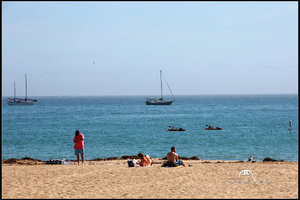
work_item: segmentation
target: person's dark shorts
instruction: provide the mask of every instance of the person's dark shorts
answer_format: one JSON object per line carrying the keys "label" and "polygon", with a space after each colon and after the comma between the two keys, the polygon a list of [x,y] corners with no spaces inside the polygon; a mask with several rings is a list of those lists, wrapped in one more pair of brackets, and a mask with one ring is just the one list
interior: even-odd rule
{"label": "person's dark shorts", "polygon": [[163,163],[162,167],[176,167],[177,166],[174,162],[166,161],[168,162]]}
{"label": "person's dark shorts", "polygon": [[75,149],[75,155],[80,155],[78,154],[84,155],[84,149]]}

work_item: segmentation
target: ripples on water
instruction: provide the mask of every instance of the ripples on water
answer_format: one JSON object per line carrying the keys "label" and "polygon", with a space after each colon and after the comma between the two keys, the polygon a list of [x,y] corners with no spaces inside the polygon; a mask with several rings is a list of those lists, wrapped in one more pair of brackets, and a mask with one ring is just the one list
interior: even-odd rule
{"label": "ripples on water", "polygon": [[[89,159],[128,155],[135,155],[140,151],[148,154],[152,157],[165,157],[171,146],[176,146],[178,155],[188,157],[197,156],[201,159],[246,160],[252,154],[255,160],[262,160],[266,157],[289,161],[298,161],[298,95],[234,95],[212,96],[178,96],[172,106],[145,106],[145,97],[141,96],[117,97],[35,97],[40,100],[35,106],[8,106],[3,99],[2,106],[2,159],[29,157],[43,160],[64,158],[69,159],[75,159],[73,147],[74,130],[79,129],[85,136],[85,158]],[[184,132],[167,132],[168,126],[182,127],[187,130]],[[212,131],[204,130],[206,124],[224,128],[220,131]],[[293,129],[290,135],[288,131],[290,119],[293,123]]]}

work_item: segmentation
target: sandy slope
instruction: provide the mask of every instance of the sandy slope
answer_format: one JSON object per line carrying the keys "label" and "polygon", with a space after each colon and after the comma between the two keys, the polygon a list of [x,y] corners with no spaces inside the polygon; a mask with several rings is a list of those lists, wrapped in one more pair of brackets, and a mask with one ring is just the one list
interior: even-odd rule
{"label": "sandy slope", "polygon": [[[151,167],[140,167],[128,168],[126,160],[100,161],[88,161],[83,165],[47,165],[39,163],[29,164],[2,164],[2,198],[116,198],[154,198],[158,199],[163,198],[298,198],[298,162],[259,162],[253,163],[229,161],[204,161],[186,160],[185,163],[194,165],[189,167],[169,168],[160,167],[163,161],[154,158],[154,165]],[[253,180],[251,176],[243,176],[239,179],[239,173],[243,170],[250,170],[253,174]]]}

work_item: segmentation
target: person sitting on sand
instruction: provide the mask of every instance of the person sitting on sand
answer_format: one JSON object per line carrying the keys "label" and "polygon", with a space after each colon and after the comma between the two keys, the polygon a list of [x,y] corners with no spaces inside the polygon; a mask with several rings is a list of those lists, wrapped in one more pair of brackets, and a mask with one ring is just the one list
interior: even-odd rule
{"label": "person sitting on sand", "polygon": [[176,152],[176,147],[171,147],[171,153],[170,151],[167,155],[167,162],[166,162],[161,166],[166,167],[172,167],[181,166],[181,165],[185,167],[185,165],[183,161],[178,159],[178,154]]}
{"label": "person sitting on sand", "polygon": [[144,154],[140,152],[138,155],[137,155],[140,160],[141,161],[136,164],[139,164],[141,166],[150,166],[152,165],[152,161],[149,155],[145,154],[145,157]]}
{"label": "person sitting on sand", "polygon": [[251,154],[248,160],[248,162],[252,162],[253,160],[253,156]]}

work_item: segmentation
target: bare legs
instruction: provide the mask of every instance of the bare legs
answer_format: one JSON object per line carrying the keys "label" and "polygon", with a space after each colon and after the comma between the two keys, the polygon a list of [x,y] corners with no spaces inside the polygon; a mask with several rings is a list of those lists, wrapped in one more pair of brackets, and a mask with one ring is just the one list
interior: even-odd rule
{"label": "bare legs", "polygon": [[80,161],[79,155],[77,155],[77,161],[79,165],[79,159]]}
{"label": "bare legs", "polygon": [[[82,165],[84,162],[84,154],[81,154]],[[81,156],[77,155],[77,159],[78,165],[80,162],[80,157]]]}

